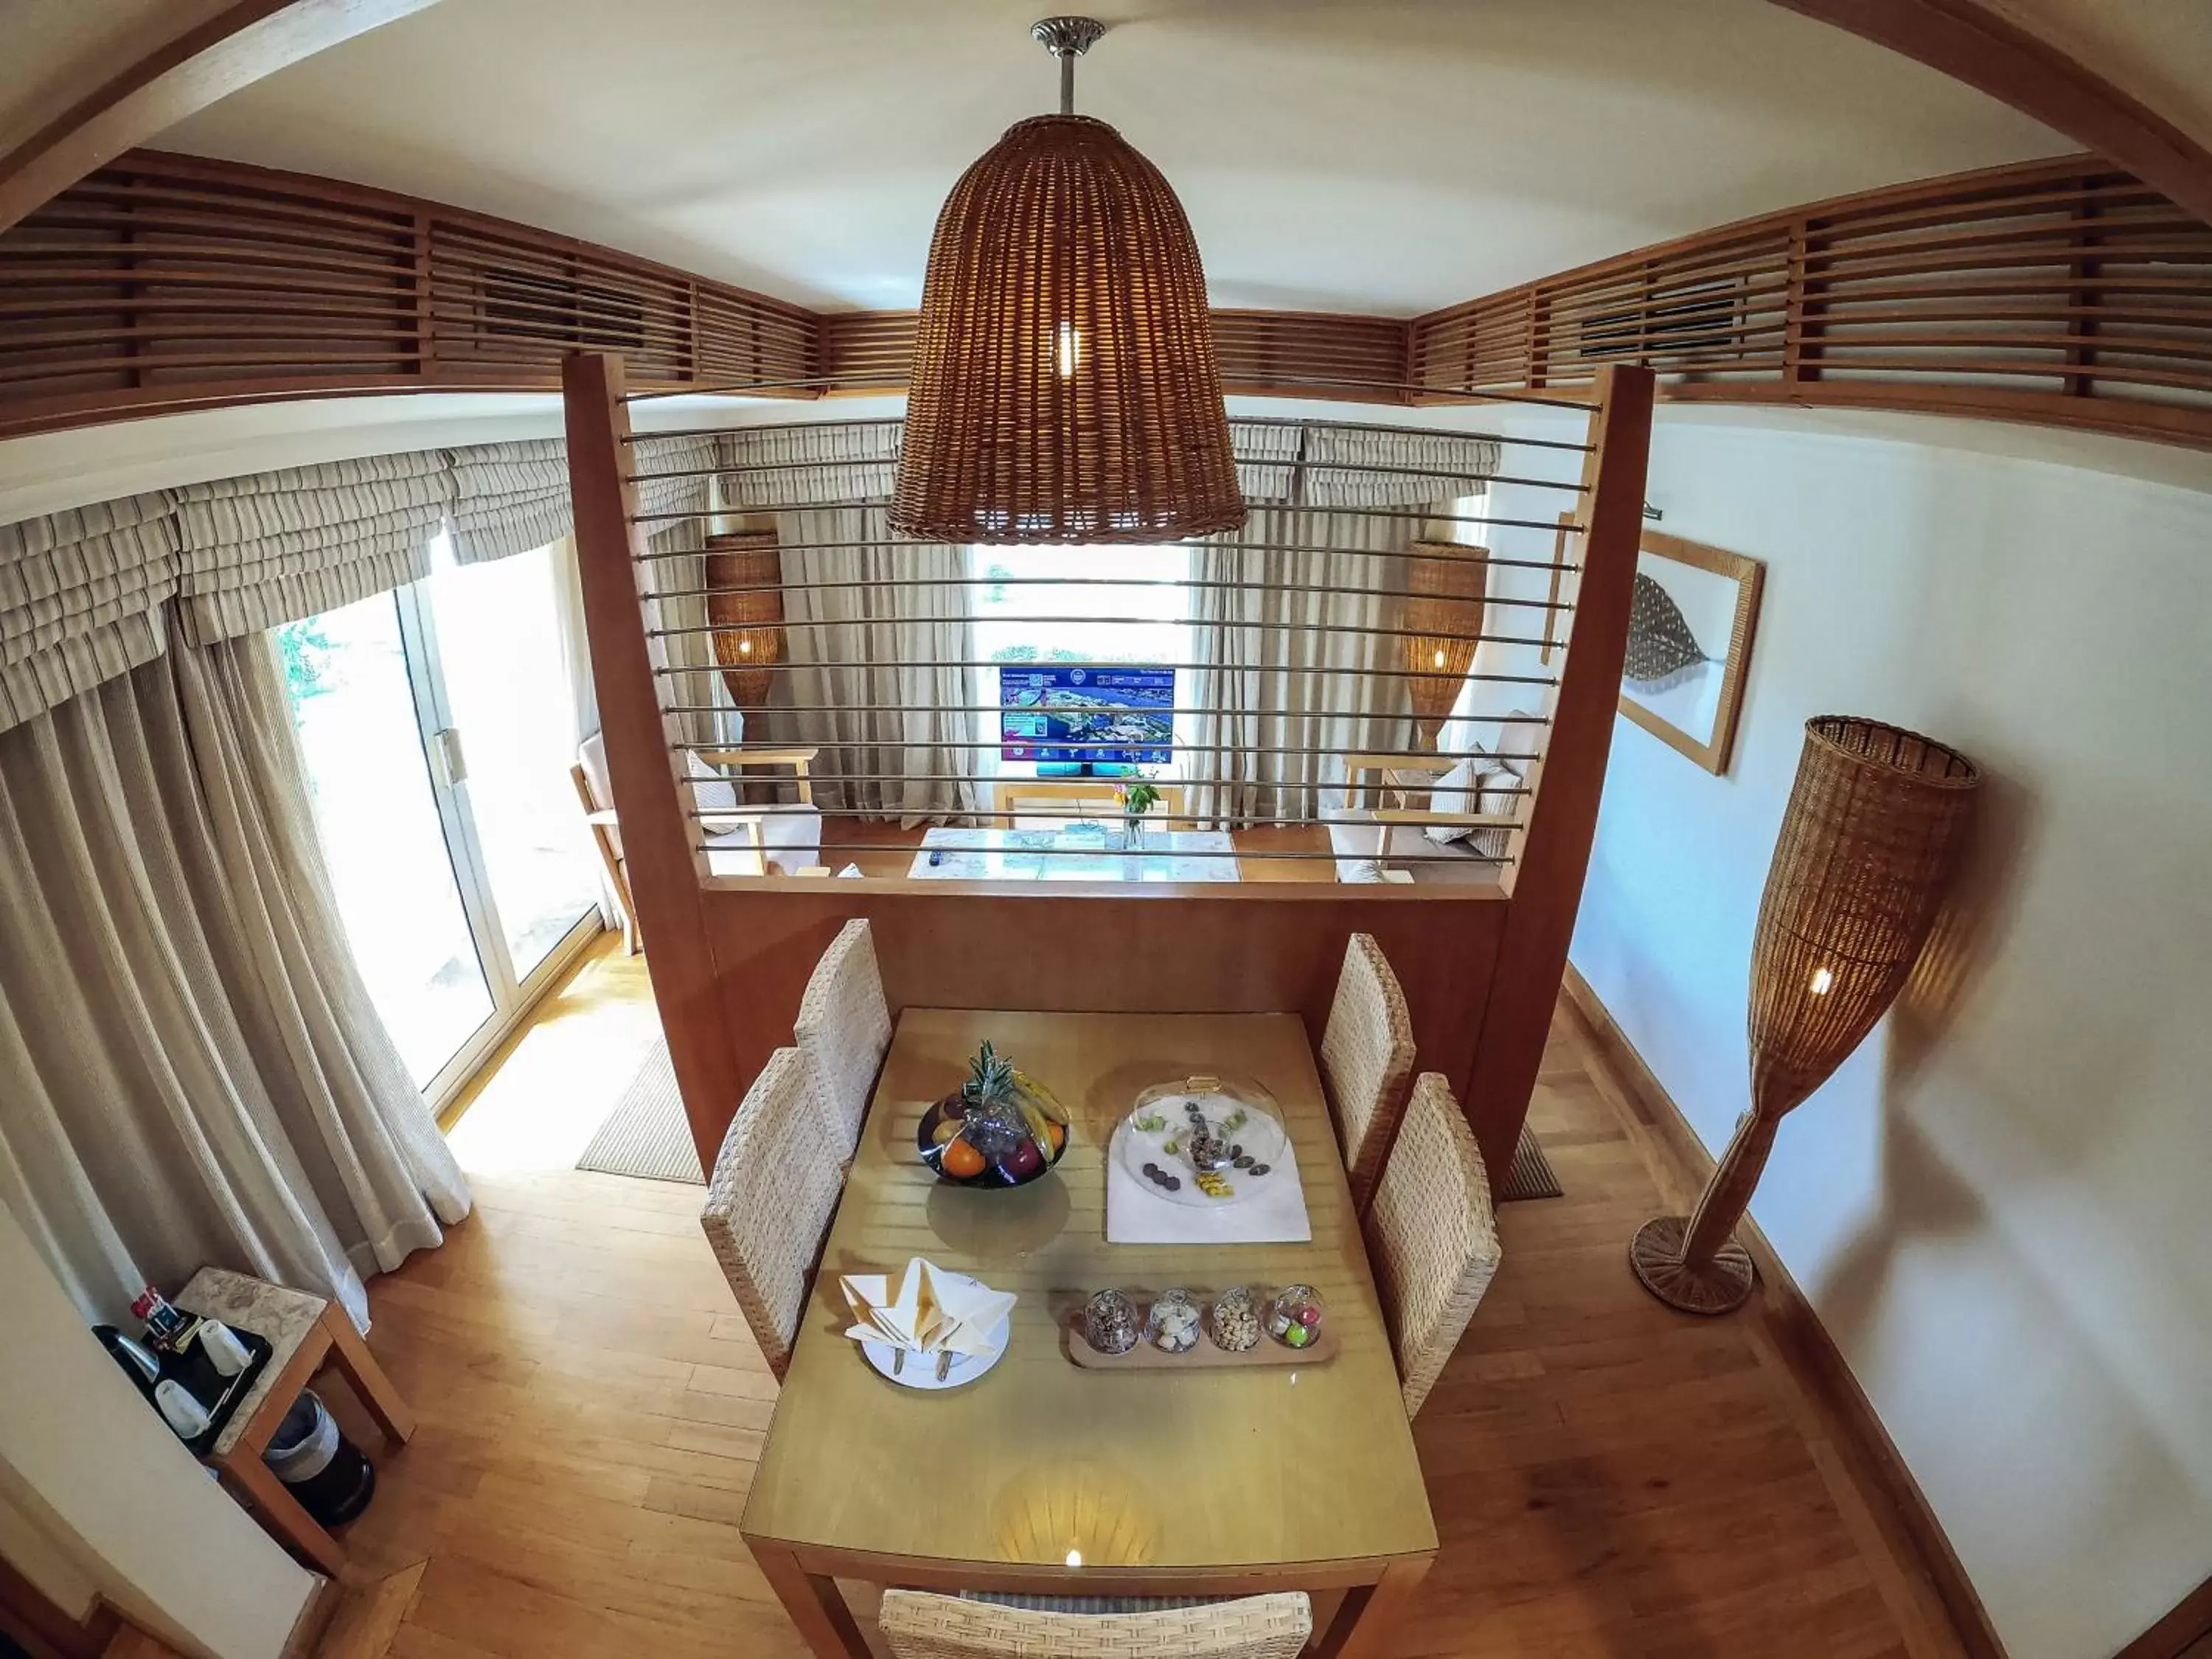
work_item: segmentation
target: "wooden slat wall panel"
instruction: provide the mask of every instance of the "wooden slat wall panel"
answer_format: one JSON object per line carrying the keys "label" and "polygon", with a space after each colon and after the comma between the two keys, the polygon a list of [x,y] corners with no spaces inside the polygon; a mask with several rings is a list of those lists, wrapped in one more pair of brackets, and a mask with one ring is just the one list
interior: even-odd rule
{"label": "wooden slat wall panel", "polygon": [[[1229,390],[1378,402],[1450,401],[1453,388],[1577,392],[1606,363],[1652,367],[1666,399],[1885,407],[2075,426],[2212,447],[2212,229],[2124,171],[2082,155],[1918,182],[1767,216],[1634,252],[1413,319],[1249,311],[1214,312],[1217,347]],[[563,356],[578,349],[619,351],[641,390],[680,390],[769,382],[787,396],[902,390],[913,343],[912,313],[824,313],[525,227],[356,185],[196,158],[137,151],[76,185],[0,237],[0,434],[199,405],[390,390],[552,389]]]}
{"label": "wooden slat wall panel", "polygon": [[1420,385],[1507,389],[1582,386],[1604,363],[1634,362],[1656,369],[1668,398],[1885,406],[2075,425],[2212,447],[2212,229],[2145,185],[2092,157],[2074,157],[1932,180],[1792,210],[1614,258],[1419,319],[1411,326],[1411,379]]}
{"label": "wooden slat wall panel", "polygon": [[369,391],[558,388],[562,360],[577,350],[617,350],[643,388],[675,389],[744,381],[808,382],[817,372],[820,323],[805,309],[566,238],[387,192],[203,159],[137,151],[89,177],[0,236],[0,434],[202,404]]}
{"label": "wooden slat wall panel", "polygon": [[[1211,315],[1224,386],[1229,392],[1277,394],[1306,392],[1350,398],[1361,388],[1382,388],[1363,394],[1360,401],[1401,401],[1395,392],[1407,380],[1407,324],[1401,320],[1360,315],[1215,309]],[[839,392],[896,392],[905,388],[916,325],[913,312],[829,313],[822,318],[823,373]]]}

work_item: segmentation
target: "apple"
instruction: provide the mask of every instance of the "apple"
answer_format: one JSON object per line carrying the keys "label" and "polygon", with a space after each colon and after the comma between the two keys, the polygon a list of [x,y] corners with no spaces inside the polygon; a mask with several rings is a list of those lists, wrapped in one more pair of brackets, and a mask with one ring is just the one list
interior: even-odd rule
{"label": "apple", "polygon": [[1035,1175],[1043,1165],[1043,1155],[1033,1139],[1024,1139],[1000,1160],[1000,1168],[1010,1176],[1018,1181],[1025,1180]]}

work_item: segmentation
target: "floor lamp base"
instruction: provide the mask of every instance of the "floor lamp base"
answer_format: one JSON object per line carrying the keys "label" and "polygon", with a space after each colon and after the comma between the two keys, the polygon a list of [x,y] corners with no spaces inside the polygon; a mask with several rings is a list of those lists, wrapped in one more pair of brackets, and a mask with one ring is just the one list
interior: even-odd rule
{"label": "floor lamp base", "polygon": [[1677,1310],[1712,1316],[1733,1311],[1747,1299],[1754,1282],[1753,1267],[1748,1253],[1731,1237],[1708,1263],[1693,1266],[1683,1261],[1683,1246],[1689,1224],[1684,1217],[1661,1217],[1645,1223],[1634,1237],[1629,1253],[1632,1269],[1646,1291]]}

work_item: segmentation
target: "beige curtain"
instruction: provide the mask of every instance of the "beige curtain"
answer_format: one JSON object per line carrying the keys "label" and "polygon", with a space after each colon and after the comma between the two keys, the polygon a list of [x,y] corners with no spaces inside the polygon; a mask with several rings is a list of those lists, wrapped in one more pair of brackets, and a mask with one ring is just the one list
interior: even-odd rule
{"label": "beige curtain", "polygon": [[[1189,677],[1193,747],[1179,769],[1195,781],[1194,817],[1218,828],[1316,813],[1320,787],[1333,781],[1335,757],[1355,751],[1404,747],[1410,735],[1411,706],[1404,678],[1360,672],[1401,666],[1398,638],[1350,629],[1403,627],[1405,550],[1419,526],[1415,520],[1254,507],[1242,532],[1194,544],[1192,576],[1200,583],[1236,583],[1235,586],[1199,586],[1192,591],[1195,668]],[[1337,593],[1275,591],[1284,586],[1341,588]]]}
{"label": "beige curtain", "polygon": [[[1401,637],[1356,630],[1404,627],[1405,549],[1428,530],[1416,514],[1429,504],[1460,498],[1480,505],[1501,453],[1492,438],[1369,426],[1254,420],[1231,423],[1241,485],[1252,510],[1243,531],[1195,544],[1192,574],[1198,581],[1242,586],[1196,587],[1192,593],[1195,667],[1186,697],[1199,712],[1180,771],[1196,781],[1194,816],[1220,828],[1318,813],[1320,787],[1341,780],[1340,756],[1356,751],[1410,747],[1413,736],[1407,680],[1383,672],[1403,667]],[[1339,589],[1334,592],[1271,591],[1285,586]]]}
{"label": "beige curtain", "polygon": [[904,428],[899,420],[799,423],[734,430],[721,436],[720,500],[734,519],[776,528],[784,581],[787,659],[761,732],[748,738],[818,745],[823,751],[813,769],[817,805],[909,825],[973,815],[979,799],[972,778],[978,763],[980,676],[964,665],[976,655],[965,592],[963,549],[892,539],[887,515]]}
{"label": "beige curtain", "polygon": [[885,506],[811,509],[775,514],[784,582],[787,660],[770,714],[785,738],[823,749],[815,769],[817,804],[913,825],[971,816],[979,805],[973,777],[978,763],[980,675],[969,667],[976,651],[964,587],[948,580],[966,576],[962,548],[891,540]]}
{"label": "beige curtain", "polygon": [[131,1295],[149,1281],[175,1287],[204,1263],[221,1264],[333,1297],[365,1328],[364,1276],[391,1268],[469,1213],[467,1188],[352,967],[320,860],[288,709],[269,641],[263,635],[199,648],[175,641],[162,656],[0,737],[0,1200],[31,1231],[88,1318],[125,1322]]}

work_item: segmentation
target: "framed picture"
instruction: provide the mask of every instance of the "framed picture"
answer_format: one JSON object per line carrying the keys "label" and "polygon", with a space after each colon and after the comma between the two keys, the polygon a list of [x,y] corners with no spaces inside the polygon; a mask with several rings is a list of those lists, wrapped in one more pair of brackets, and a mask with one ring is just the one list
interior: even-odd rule
{"label": "framed picture", "polygon": [[1620,705],[1621,714],[1716,775],[1726,774],[1744,686],[1763,576],[1760,562],[1648,529],[1642,533]]}

